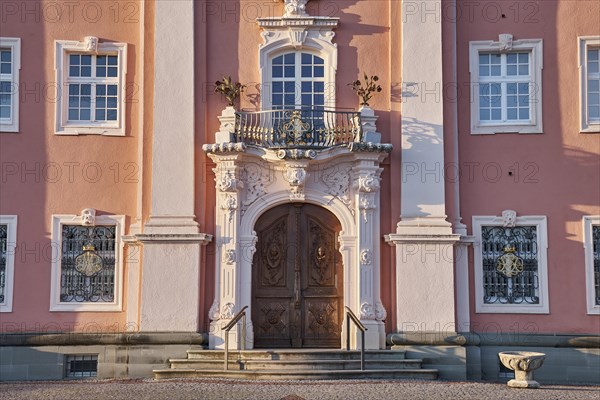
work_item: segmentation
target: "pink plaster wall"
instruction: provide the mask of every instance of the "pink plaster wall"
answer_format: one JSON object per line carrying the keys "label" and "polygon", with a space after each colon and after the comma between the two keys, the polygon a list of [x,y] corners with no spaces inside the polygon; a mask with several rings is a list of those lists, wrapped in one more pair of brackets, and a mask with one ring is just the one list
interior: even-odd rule
{"label": "pink plaster wall", "polygon": [[[124,329],[125,313],[99,313],[49,312],[51,259],[50,248],[52,214],[79,214],[83,208],[90,207],[97,209],[98,215],[109,214],[126,215],[127,227],[136,211],[136,182],[139,171],[127,178],[137,165],[137,139],[138,135],[137,104],[141,101],[136,92],[139,49],[139,3],[77,2],[69,8],[66,3],[45,1],[11,2],[17,8],[13,11],[3,4],[1,36],[21,37],[21,62],[20,81],[21,101],[19,134],[0,133],[0,155],[4,173],[8,164],[19,166],[16,175],[3,175],[0,196],[1,214],[18,214],[13,313],[0,313],[1,331],[116,331]],[[97,36],[102,41],[128,42],[127,83],[132,85],[126,109],[127,118],[126,137],[77,136],[73,137],[54,135],[54,96],[52,89],[55,79],[54,62],[54,40],[82,40],[84,36]],[[39,171],[24,175],[25,169]],[[69,176],[69,165],[73,166],[73,175]],[[125,169],[126,163],[133,163],[130,169]],[[96,170],[102,173],[96,178]]]}
{"label": "pink plaster wall", "polygon": [[[512,134],[470,135],[470,98],[467,90],[463,90],[458,104],[459,114],[460,165],[464,171],[460,187],[462,216],[471,234],[471,223],[473,215],[499,215],[504,209],[514,209],[521,215],[546,215],[548,220],[548,266],[550,315],[516,314],[476,314],[474,303],[473,260],[470,256],[471,321],[473,331],[488,332],[500,329],[505,332],[524,331],[531,333],[598,333],[600,328],[600,316],[587,316],[586,311],[584,255],[582,231],[582,216],[600,214],[600,171],[599,167],[600,135],[579,133],[578,36],[600,35],[600,27],[597,17],[600,13],[600,3],[592,1],[491,2],[482,1],[473,6],[473,14],[464,13],[458,21],[458,79],[460,88],[469,87],[469,41],[482,40],[497,40],[500,33],[512,33],[515,39],[542,38],[544,59],[543,80],[543,134],[521,135]],[[487,176],[484,168],[496,162],[501,167],[502,175],[496,179],[494,167],[489,167]],[[475,163],[473,179],[468,178],[466,163]],[[496,7],[501,7],[506,19],[496,15]],[[511,167],[519,171],[512,176],[507,175]],[[446,121],[446,133],[451,131],[450,121]]]}

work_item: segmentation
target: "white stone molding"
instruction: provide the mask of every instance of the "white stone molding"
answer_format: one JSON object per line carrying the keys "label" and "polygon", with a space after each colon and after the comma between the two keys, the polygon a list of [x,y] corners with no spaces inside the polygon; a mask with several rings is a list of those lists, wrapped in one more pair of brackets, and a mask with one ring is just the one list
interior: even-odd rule
{"label": "white stone molding", "polygon": [[7,49],[11,52],[11,74],[3,74],[3,83],[8,82],[11,87],[9,97],[10,95],[10,118],[4,118],[0,119],[0,132],[3,133],[7,132],[14,133],[19,132],[19,107],[21,102],[20,95],[20,80],[21,58],[21,38],[5,37],[0,37],[0,48]]}
{"label": "white stone molding", "polygon": [[233,265],[235,263],[236,259],[236,251],[233,249],[229,249],[225,251],[225,260],[224,258],[225,263],[229,265]]}
{"label": "white stone molding", "polygon": [[220,318],[225,319],[232,319],[235,315],[235,306],[233,303],[229,302],[222,307],[220,315]]}
{"label": "white stone molding", "polygon": [[221,114],[218,118],[220,122],[220,129],[215,135],[215,143],[228,143],[235,142],[234,134],[235,126],[235,111],[236,113],[235,107],[229,106],[223,110]]}
{"label": "white stone molding", "polygon": [[475,305],[475,309],[476,313],[512,313],[535,314],[549,314],[548,277],[548,270],[547,249],[548,245],[547,232],[547,220],[546,216],[517,216],[515,221],[514,226],[536,226],[537,242],[538,292],[539,304],[484,304],[483,273],[483,265],[481,244],[482,242],[482,226],[496,226],[505,227],[505,218],[502,216],[473,216],[472,223],[473,235],[475,239],[473,246],[474,255]]}
{"label": "white stone molding", "polygon": [[594,257],[593,234],[593,226],[600,226],[600,216],[583,216],[583,245],[585,253],[585,266],[586,288],[586,294],[587,314],[592,315],[596,315],[600,314],[600,305],[596,304],[595,301],[596,296],[594,284],[595,280],[594,271]]}
{"label": "white stone molding", "polygon": [[589,93],[588,86],[588,50],[600,48],[600,35],[594,36],[586,36],[578,37],[579,77],[580,123],[580,132],[585,133],[600,133],[600,122],[598,119],[590,118],[588,111],[588,97]]}
{"label": "white stone molding", "polygon": [[365,249],[361,251],[360,256],[360,261],[361,265],[371,265],[372,263],[372,253],[370,249]]}
{"label": "white stone molding", "polygon": [[288,18],[307,17],[308,15],[306,12],[306,5],[309,0],[283,0],[284,4],[284,13],[283,17]]}
{"label": "white stone molding", "polygon": [[[260,75],[263,86],[262,91],[266,93],[270,91],[269,84],[272,80],[270,74],[270,63],[273,58],[287,51],[302,51],[314,54],[324,59],[325,71],[325,107],[335,107],[335,89],[337,65],[337,45],[332,42],[335,35],[333,31],[337,26],[339,18],[314,16],[309,16],[303,13],[290,17],[257,18],[258,26],[262,29],[261,35],[264,42],[259,48],[259,67]],[[271,99],[269,95],[261,95],[261,109],[271,109]],[[293,10],[297,8],[291,4],[298,2],[293,0],[290,4]],[[301,4],[297,5],[302,8]]]}
{"label": "white stone molding", "polygon": [[[55,134],[61,135],[97,134],[111,136],[125,136],[126,119],[127,115],[126,106],[127,43],[103,42],[99,44],[98,38],[87,36],[82,41],[66,40],[55,40],[55,65],[56,77],[55,126]],[[73,121],[68,121],[68,78],[69,63],[68,58],[70,53],[87,53],[95,55],[99,54],[118,55],[118,77],[110,82],[118,85],[118,116],[116,121],[107,121],[101,122],[85,121],[81,122]],[[91,76],[87,82],[93,82]],[[110,81],[101,81],[106,83]]]}
{"label": "white stone molding", "polygon": [[384,321],[387,317],[387,313],[381,301],[377,301],[375,307],[375,319],[380,321]]}
{"label": "white stone molding", "polygon": [[218,321],[220,318],[220,309],[218,299],[215,299],[209,310],[209,319],[212,321]]}
{"label": "white stone molding", "polygon": [[123,271],[123,257],[125,220],[125,216],[121,215],[103,215],[95,217],[94,224],[97,225],[115,226],[115,247],[114,298],[114,302],[62,302],[60,298],[61,286],[62,235],[62,225],[84,225],[81,216],[75,215],[52,215],[52,253],[51,272],[50,295],[50,306],[49,311],[64,312],[64,311],[75,312],[118,312],[122,311]]}
{"label": "white stone molding", "polygon": [[362,320],[374,320],[375,318],[375,313],[374,313],[372,305],[366,302],[361,303],[359,318]]}
{"label": "white stone molding", "polygon": [[[383,145],[360,149],[336,148],[319,152],[297,151],[287,150],[283,152],[250,146],[236,148],[224,145],[204,145],[204,150],[217,165],[214,169],[217,186],[226,181],[225,187],[237,189],[226,192],[217,192],[216,220],[217,244],[215,263],[215,308],[222,307],[217,320],[214,308],[210,313],[211,323],[209,348],[222,348],[225,339],[221,329],[224,325],[223,306],[229,303],[235,304],[237,310],[251,305],[252,261],[257,239],[254,226],[259,217],[266,211],[276,206],[296,201],[319,205],[333,213],[340,221],[343,233],[339,239],[344,269],[344,305],[358,311],[362,303],[370,303],[373,316],[368,321],[367,348],[385,348],[385,334],[384,327],[372,306],[380,301],[379,258],[371,255],[379,254],[379,223],[379,176],[382,170],[379,166],[391,148]],[[246,348],[252,348],[252,311],[250,307],[247,311],[247,329]],[[231,348],[242,345],[237,326],[232,331]],[[237,210],[227,206],[230,200],[224,201],[224,195],[237,199]],[[361,341],[358,334],[352,333],[352,346],[357,347]],[[369,264],[361,265],[360,251],[368,250],[369,256],[363,254],[363,261],[369,259]],[[361,210],[359,199],[368,198],[368,207]],[[228,264],[228,252],[235,252],[235,262]],[[354,216],[363,212],[368,216],[368,222]],[[233,180],[242,180],[244,185],[228,185]]]}
{"label": "white stone molding", "polygon": [[12,312],[13,300],[14,278],[15,252],[17,245],[17,223],[18,219],[17,215],[0,215],[0,225],[6,225],[7,227],[6,245],[5,249],[1,249],[5,252],[5,271],[4,294],[4,300],[0,304],[0,312]]}

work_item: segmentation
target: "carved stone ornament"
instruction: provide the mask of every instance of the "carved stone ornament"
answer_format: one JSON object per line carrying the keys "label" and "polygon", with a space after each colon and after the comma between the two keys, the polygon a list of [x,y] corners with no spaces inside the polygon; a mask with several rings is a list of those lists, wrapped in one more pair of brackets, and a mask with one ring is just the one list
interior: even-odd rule
{"label": "carved stone ornament", "polygon": [[304,185],[307,175],[307,173],[304,166],[292,165],[287,167],[284,173],[284,177],[286,181],[290,184],[290,192],[291,190],[290,199],[293,200],[304,200]]}
{"label": "carved stone ornament", "polygon": [[500,34],[499,37],[499,43],[500,51],[508,51],[512,50],[513,46],[513,35],[509,34]]}
{"label": "carved stone ornament", "polygon": [[231,319],[235,316],[234,309],[234,304],[230,302],[227,302],[222,308],[220,317],[223,319]]}
{"label": "carved stone ornament", "polygon": [[327,193],[339,199],[353,212],[351,205],[352,201],[349,195],[350,181],[350,175],[351,167],[348,165],[335,165],[324,170],[321,176],[321,180],[325,185]]}
{"label": "carved stone ornament", "polygon": [[224,257],[225,263],[229,265],[233,265],[235,263],[236,259],[236,253],[234,249],[229,249],[225,251]]}
{"label": "carved stone ornament", "polygon": [[223,200],[223,202],[221,206],[221,209],[228,211],[229,217],[229,221],[231,222],[235,211],[237,208],[237,197],[234,195],[230,194],[226,194]]}
{"label": "carved stone ornament", "polygon": [[369,174],[359,177],[357,181],[356,185],[359,191],[363,192],[372,193],[378,191],[380,188],[380,181],[378,177],[373,173],[369,173]]}
{"label": "carved stone ornament", "polygon": [[387,317],[387,313],[381,301],[377,301],[375,307],[375,319],[380,321],[384,321]]}
{"label": "carved stone ornament", "polygon": [[375,208],[375,206],[374,202],[371,197],[373,195],[369,194],[367,194],[362,196],[359,202],[359,209],[361,210],[364,222],[368,222],[368,215],[367,211]]}
{"label": "carved stone ornament", "polygon": [[217,188],[222,192],[234,192],[243,186],[242,182],[238,181],[235,176],[231,171],[227,171],[226,173],[222,174],[221,178],[217,183]]}
{"label": "carved stone ornament", "polygon": [[256,163],[252,163],[245,166],[242,173],[242,180],[245,188],[245,198],[242,202],[241,215],[243,216],[248,207],[252,205],[259,198],[266,194],[266,187],[272,184],[274,180],[269,168]]}
{"label": "carved stone ornament", "polygon": [[85,49],[86,51],[96,53],[98,49],[98,41],[99,43],[98,37],[90,36],[86,36],[84,39]]}
{"label": "carved stone ornament", "polygon": [[370,249],[365,249],[361,251],[360,256],[360,261],[361,265],[371,265],[372,263],[372,253]]}
{"label": "carved stone ornament", "polygon": [[81,211],[81,222],[83,225],[90,226],[95,224],[96,210],[92,208],[86,208]]}
{"label": "carved stone ornament", "polygon": [[515,227],[516,223],[517,216],[517,212],[513,210],[504,210],[502,213],[502,219],[503,225],[504,227],[508,227],[510,228]]}
{"label": "carved stone ornament", "polygon": [[307,31],[303,29],[290,29],[289,32],[290,37],[290,41],[292,45],[295,49],[297,49],[301,48],[308,35]]}
{"label": "carved stone ornament", "polygon": [[215,321],[220,320],[219,303],[217,299],[215,299],[209,310],[209,316],[210,320]]}
{"label": "carved stone ornament", "polygon": [[375,313],[374,313],[372,305],[366,302],[362,302],[360,309],[360,319],[363,320],[374,320],[375,318]]}
{"label": "carved stone ornament", "polygon": [[[306,5],[309,0],[284,0],[284,18],[308,17],[308,15],[306,12]],[[274,0],[279,2],[282,0]]]}

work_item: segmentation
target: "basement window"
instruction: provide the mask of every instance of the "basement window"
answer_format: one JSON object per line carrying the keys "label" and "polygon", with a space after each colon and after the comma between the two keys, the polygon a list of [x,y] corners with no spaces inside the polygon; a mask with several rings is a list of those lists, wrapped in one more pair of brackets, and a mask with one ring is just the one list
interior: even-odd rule
{"label": "basement window", "polygon": [[78,379],[82,378],[97,377],[98,355],[66,355],[66,377]]}

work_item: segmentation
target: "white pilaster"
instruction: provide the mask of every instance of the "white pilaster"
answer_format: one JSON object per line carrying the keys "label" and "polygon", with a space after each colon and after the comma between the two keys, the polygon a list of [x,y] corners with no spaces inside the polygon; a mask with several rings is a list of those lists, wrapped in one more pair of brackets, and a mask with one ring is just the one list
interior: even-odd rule
{"label": "white pilaster", "polygon": [[173,233],[198,233],[197,224],[194,220],[194,93],[195,87],[194,64],[194,2],[191,0],[155,1],[154,122],[152,156],[152,198],[150,219],[145,225],[144,233],[156,233],[160,234]]}
{"label": "white pilaster", "polygon": [[152,156],[151,205],[150,218],[144,225],[142,232],[129,239],[142,245],[142,260],[140,308],[140,331],[184,331],[193,332],[198,331],[200,287],[199,277],[201,246],[211,241],[211,236],[200,233],[194,215],[194,130],[195,126],[194,113],[195,84],[194,71],[194,2],[190,0],[155,1],[154,52],[154,98]]}
{"label": "white pilaster", "polygon": [[442,92],[443,78],[441,1],[434,0],[418,3],[403,0],[402,43],[402,72],[403,88],[402,119],[402,169],[401,220],[397,226],[407,233],[426,232],[428,227],[435,227],[437,232],[450,233],[450,224],[446,221],[445,198],[443,172],[444,167],[443,110]]}

